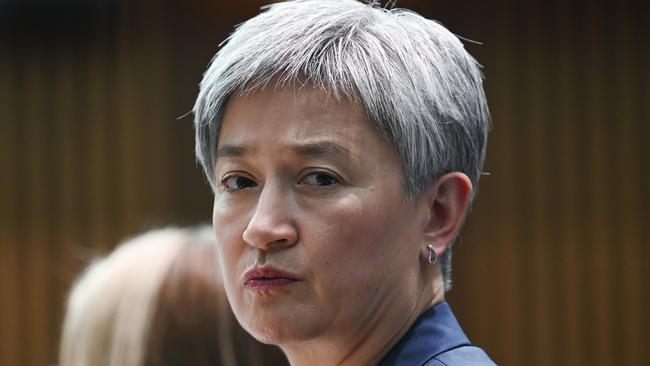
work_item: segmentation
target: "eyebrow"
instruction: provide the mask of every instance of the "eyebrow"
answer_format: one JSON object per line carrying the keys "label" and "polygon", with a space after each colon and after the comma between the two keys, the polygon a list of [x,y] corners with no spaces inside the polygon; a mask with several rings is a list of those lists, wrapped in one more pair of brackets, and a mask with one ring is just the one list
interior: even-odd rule
{"label": "eyebrow", "polygon": [[318,157],[328,155],[334,155],[338,157],[346,158],[350,158],[352,155],[350,151],[346,148],[338,144],[331,142],[323,141],[321,142],[299,144],[291,147],[291,149],[295,154],[311,157]]}
{"label": "eyebrow", "polygon": [[[294,145],[289,148],[294,154],[310,157],[318,157],[328,155],[334,155],[341,158],[350,158],[352,155],[349,149],[335,143],[326,141],[322,141],[323,142],[307,143]],[[229,157],[242,157],[251,153],[251,150],[244,146],[238,145],[224,145],[219,147],[216,154],[216,158]]]}
{"label": "eyebrow", "polygon": [[249,149],[243,146],[235,145],[224,145],[218,148],[216,155],[216,159],[223,157],[241,157],[249,153]]}

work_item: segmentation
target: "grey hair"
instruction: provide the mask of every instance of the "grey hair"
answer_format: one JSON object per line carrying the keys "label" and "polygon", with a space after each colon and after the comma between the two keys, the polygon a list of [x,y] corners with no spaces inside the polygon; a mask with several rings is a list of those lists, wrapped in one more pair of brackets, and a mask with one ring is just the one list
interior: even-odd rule
{"label": "grey hair", "polygon": [[[385,9],[374,2],[366,4],[353,0],[295,0],[263,7],[263,12],[238,26],[212,60],[201,81],[199,94],[194,108],[196,137],[196,155],[213,189],[219,186],[214,173],[219,130],[228,98],[235,93],[246,94],[261,90],[272,83],[277,87],[290,86],[321,88],[337,97],[348,97],[364,107],[370,122],[395,148],[403,164],[405,191],[413,199],[430,184],[445,173],[456,171],[463,172],[471,179],[475,193],[484,159],[489,123],[489,112],[482,84],[483,78],[479,64],[466,50],[458,38],[437,22],[405,9]],[[441,258],[445,290],[451,287],[451,245]]]}

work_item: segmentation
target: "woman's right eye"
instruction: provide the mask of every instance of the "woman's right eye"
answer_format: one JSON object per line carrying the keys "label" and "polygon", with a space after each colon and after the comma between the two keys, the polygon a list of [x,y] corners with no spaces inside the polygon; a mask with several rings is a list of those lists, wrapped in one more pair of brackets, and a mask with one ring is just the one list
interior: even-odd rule
{"label": "woman's right eye", "polygon": [[257,186],[257,183],[253,180],[247,177],[239,175],[230,175],[221,180],[221,185],[225,191],[229,192],[242,190],[243,189],[251,188]]}

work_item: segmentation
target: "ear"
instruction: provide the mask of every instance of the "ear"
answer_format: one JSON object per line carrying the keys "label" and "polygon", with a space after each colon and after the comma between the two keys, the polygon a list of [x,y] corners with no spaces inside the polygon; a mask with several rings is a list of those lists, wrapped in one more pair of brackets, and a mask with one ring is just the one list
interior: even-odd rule
{"label": "ear", "polygon": [[[434,248],[439,258],[447,249],[456,237],[464,222],[468,207],[471,199],[473,187],[471,181],[465,174],[458,172],[453,172],[444,175],[431,184],[431,186],[422,193],[422,198],[426,203],[426,208],[428,215],[423,216],[427,219],[424,221],[423,240],[423,244],[427,245],[431,244]],[[428,256],[426,249],[421,252]]]}

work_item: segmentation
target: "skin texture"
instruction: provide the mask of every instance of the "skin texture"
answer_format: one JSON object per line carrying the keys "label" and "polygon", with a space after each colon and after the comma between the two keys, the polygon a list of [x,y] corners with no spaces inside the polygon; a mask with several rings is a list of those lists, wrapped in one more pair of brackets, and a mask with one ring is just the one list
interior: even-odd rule
{"label": "skin texture", "polygon": [[[260,341],[281,346],[292,365],[374,364],[402,337],[421,313],[444,298],[439,265],[428,264],[425,244],[433,244],[440,255],[457,234],[463,219],[472,184],[463,174],[453,173],[440,179],[416,199],[408,199],[403,189],[403,174],[398,156],[388,143],[373,129],[359,106],[347,100],[337,101],[322,90],[297,88],[266,88],[252,95],[232,97],[227,106],[220,134],[216,173],[220,185],[215,194],[213,217],[226,292],[236,317],[245,329]],[[269,266],[289,273],[299,281],[268,289],[253,289],[245,285],[244,273],[258,266]]]}

